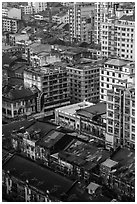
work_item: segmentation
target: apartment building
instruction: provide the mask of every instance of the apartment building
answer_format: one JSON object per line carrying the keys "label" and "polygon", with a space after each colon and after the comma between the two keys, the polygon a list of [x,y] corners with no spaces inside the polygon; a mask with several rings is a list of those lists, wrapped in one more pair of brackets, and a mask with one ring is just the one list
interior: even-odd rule
{"label": "apartment building", "polygon": [[16,19],[11,18],[7,17],[3,17],[2,20],[2,31],[4,32],[5,31],[14,33],[18,33],[17,32],[19,28],[19,21]]}
{"label": "apartment building", "polygon": [[25,53],[24,58],[29,61],[30,64],[34,67],[44,66],[45,65],[57,62],[61,62],[61,57],[59,53],[55,53],[51,52],[51,45],[46,44],[46,46],[44,43],[44,45],[40,43],[33,43],[28,46],[26,46],[25,51]]}
{"label": "apartment building", "polygon": [[95,103],[99,101],[99,67],[103,66],[102,65],[102,61],[100,60],[81,59],[79,63],[76,63],[72,65],[67,67],[68,73],[69,73],[70,87],[70,99],[72,103],[76,103],[84,101],[84,100]]}
{"label": "apartment building", "polygon": [[64,13],[59,13],[53,16],[52,17],[52,21],[57,23],[58,24],[64,23],[65,24],[69,23],[69,16],[68,12],[62,12]]}
{"label": "apartment building", "polygon": [[24,6],[22,5],[20,6],[22,13],[23,14],[27,15],[25,14],[31,14],[35,13],[34,10],[34,8],[32,6],[28,5]]}
{"label": "apartment building", "polygon": [[101,44],[102,56],[107,57],[112,57],[117,56],[121,58],[121,59],[125,59],[133,61],[135,60],[135,16],[133,15],[124,15],[124,11],[122,10],[121,12],[120,10],[116,12],[116,15],[118,16],[114,16],[110,18],[109,18],[104,22],[102,24],[102,28],[101,26],[102,31],[101,36]]}
{"label": "apartment building", "polygon": [[35,13],[38,13],[42,11],[45,11],[47,7],[47,2],[28,2],[28,6],[31,6],[34,10]]}
{"label": "apartment building", "polygon": [[53,114],[55,108],[65,105],[67,105],[70,103],[69,96],[68,77],[67,71],[63,65],[58,63],[53,64],[55,65],[50,65],[36,68],[32,67],[25,69],[24,74],[24,82],[25,86],[30,87],[35,84],[38,88],[42,93],[42,94],[39,100],[40,107],[39,112],[43,112],[46,114]]}
{"label": "apartment building", "polygon": [[113,16],[118,5],[116,3],[110,2],[96,2],[95,5],[95,17],[94,32],[94,40],[96,44],[100,44],[101,42],[102,25],[102,23],[106,21],[107,18],[112,16],[112,14]]}
{"label": "apartment building", "polygon": [[106,141],[106,145],[115,149],[116,148],[121,145],[130,148],[135,148],[135,88],[133,84],[129,84],[125,83],[125,86],[114,86],[114,90],[108,90],[107,95],[107,116]]}
{"label": "apartment building", "polygon": [[127,60],[117,59],[110,59],[104,63],[104,68],[100,67],[100,100],[102,101],[106,101],[107,99],[107,90],[112,89],[114,85],[124,85],[124,80],[128,80],[130,82],[134,81],[135,67],[135,63]]}
{"label": "apartment building", "polygon": [[90,2],[84,2],[80,3],[76,2],[71,6],[70,5],[69,12],[69,19],[70,29],[69,33],[70,41],[73,42],[74,40],[81,41],[91,42],[87,40],[90,38],[88,36],[89,30],[93,29],[92,28],[92,22],[89,23],[90,25],[91,26],[87,25],[87,19],[92,19],[91,22],[93,19],[93,15],[94,7],[95,9],[94,3]]}
{"label": "apartment building", "polygon": [[6,17],[16,19],[21,20],[21,9],[17,8],[3,7],[2,10],[2,17]]}

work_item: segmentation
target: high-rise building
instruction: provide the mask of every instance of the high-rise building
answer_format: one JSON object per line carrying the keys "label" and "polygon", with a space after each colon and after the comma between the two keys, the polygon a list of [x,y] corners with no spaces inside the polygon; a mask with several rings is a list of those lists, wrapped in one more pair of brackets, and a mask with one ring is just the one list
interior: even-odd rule
{"label": "high-rise building", "polygon": [[77,103],[86,100],[90,102],[98,102],[99,100],[99,67],[103,66],[102,65],[102,62],[99,60],[91,60],[89,59],[87,60],[77,64],[73,64],[72,66],[68,66],[67,68],[69,73],[70,87],[70,99],[72,103]]}
{"label": "high-rise building", "polygon": [[42,93],[38,103],[39,104],[39,108],[38,111],[41,112],[41,111],[47,114],[48,115],[53,114],[55,108],[57,108],[61,106],[67,105],[70,103],[69,96],[68,76],[66,69],[61,64],[57,63],[57,64],[34,68],[34,66],[32,69],[32,67],[25,69],[24,74],[24,85],[27,87],[32,87],[34,84]]}
{"label": "high-rise building", "polygon": [[34,9],[35,13],[42,12],[40,11],[45,11],[47,7],[47,2],[28,2],[28,6],[32,6]]}
{"label": "high-rise building", "polygon": [[116,12],[118,16],[114,16],[110,18],[106,19],[106,21],[102,22],[101,31],[102,29],[101,36],[101,46],[102,56],[105,57],[112,57],[117,56],[121,58],[121,59],[125,59],[133,61],[135,60],[135,16],[133,15],[124,15],[124,11],[122,10],[121,12],[120,10]]}
{"label": "high-rise building", "polygon": [[[92,27],[94,15],[93,12],[95,7],[94,3],[90,2],[80,2],[82,3],[75,2],[71,7],[70,5],[69,12],[69,19],[70,31],[69,29],[70,41],[73,42],[75,40],[80,42],[82,41],[86,41],[84,42],[90,43],[91,42],[91,38],[89,37],[91,34]],[[90,18],[90,22],[89,20]]]}
{"label": "high-rise building", "polygon": [[115,149],[121,145],[127,147],[131,148],[135,148],[135,86],[132,84],[125,83],[125,86],[114,86],[114,89],[108,90],[107,95],[107,107],[106,116],[107,120],[106,125],[106,145],[109,149],[111,147]]}
{"label": "high-rise building", "polygon": [[100,67],[100,100],[102,101],[106,101],[107,99],[107,90],[108,90],[112,89],[114,85],[124,85],[123,81],[127,79],[132,82],[133,81],[134,81],[135,70],[135,66],[134,62],[128,61],[129,60],[116,59],[112,58],[114,59],[110,59],[104,63],[104,67]]}
{"label": "high-rise building", "polygon": [[101,42],[102,25],[103,22],[105,22],[107,18],[112,16],[115,12],[115,10],[117,6],[117,4],[112,2],[96,2],[95,5],[95,18],[94,33],[94,41],[96,44],[100,44]]}

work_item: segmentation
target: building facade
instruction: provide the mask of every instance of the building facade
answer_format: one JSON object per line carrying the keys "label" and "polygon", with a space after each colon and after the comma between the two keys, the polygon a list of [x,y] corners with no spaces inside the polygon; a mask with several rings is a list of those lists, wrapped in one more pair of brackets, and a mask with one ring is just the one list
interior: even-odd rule
{"label": "building facade", "polygon": [[11,18],[7,17],[3,17],[2,20],[2,30],[5,31],[14,33],[18,33],[17,32],[19,28],[19,21],[16,19]]}
{"label": "building facade", "polygon": [[88,26],[87,24],[87,19],[92,19],[91,21],[93,20],[93,11],[95,7],[93,3],[86,2],[80,3],[77,2],[70,6],[69,11],[69,22],[70,28],[69,32],[70,36],[70,41],[73,42],[74,40],[79,41],[85,41],[90,43],[91,42],[88,36],[89,33],[87,32],[91,31],[92,27],[92,21],[91,23],[90,21]]}
{"label": "building facade", "polygon": [[129,85],[127,88],[125,84],[125,87],[119,86],[115,86],[113,90],[109,90],[107,96],[107,112],[106,119],[107,117],[106,138],[106,146],[111,147],[115,149],[120,146],[123,146],[135,149],[135,90],[134,86]]}
{"label": "building facade", "polygon": [[54,109],[61,106],[66,105],[67,105],[70,103],[69,94],[68,79],[68,75],[66,69],[60,65],[50,65],[43,67],[26,69],[24,72],[24,82],[25,86],[30,87],[35,84],[42,93],[41,97],[39,102],[41,107],[39,111],[42,111],[46,113],[53,114]]}
{"label": "building facade", "polygon": [[135,67],[134,62],[131,62],[127,60],[115,59],[114,58],[105,62],[104,67],[105,68],[100,68],[100,100],[102,101],[106,101],[107,91],[107,90],[112,89],[114,85],[124,85],[124,80],[127,80],[133,82],[134,80],[135,71]]}
{"label": "building facade", "polygon": [[87,63],[85,59],[85,62],[72,65],[73,66],[68,66],[67,69],[69,74],[70,86],[70,99],[72,103],[77,103],[86,100],[90,102],[98,102],[99,100],[99,67],[103,66],[99,60],[87,60]]}
{"label": "building facade", "polygon": [[34,87],[34,90],[28,89],[30,88],[25,89],[24,87],[13,87],[9,89],[9,87],[7,86],[5,87],[3,87],[2,104],[2,113],[3,117],[9,118],[11,119],[13,118],[25,116],[33,114],[37,112],[37,103],[38,89],[37,91]]}
{"label": "building facade", "polygon": [[[110,18],[106,19],[106,21],[102,22],[101,29],[102,30],[101,35],[101,44],[102,56],[105,57],[112,57],[116,56],[121,58],[122,59],[133,61],[135,60],[135,16],[133,15],[124,15],[123,10],[121,15],[119,10],[119,13],[117,10],[117,17],[116,15]],[[118,17],[119,15],[119,19]]]}

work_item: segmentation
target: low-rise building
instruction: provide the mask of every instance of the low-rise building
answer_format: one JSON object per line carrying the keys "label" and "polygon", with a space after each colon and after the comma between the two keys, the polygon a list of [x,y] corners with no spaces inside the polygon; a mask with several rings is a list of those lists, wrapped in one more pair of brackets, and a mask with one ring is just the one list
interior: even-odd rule
{"label": "low-rise building", "polygon": [[111,155],[111,157],[101,164],[100,169],[101,177],[103,178],[103,182],[111,189],[112,189],[115,194],[116,194],[118,199],[122,201],[126,201],[133,202],[135,201],[135,154],[134,150],[130,150],[126,148],[119,148],[118,150]]}
{"label": "low-rise building", "polygon": [[80,118],[80,134],[88,136],[89,139],[94,139],[101,142],[103,144],[105,144],[106,126],[106,103],[97,103],[99,104],[89,106],[89,107],[82,108],[78,110],[77,109],[77,114]]}
{"label": "low-rise building", "polygon": [[62,125],[60,126],[71,128],[69,129],[75,130],[79,132],[80,132],[80,117],[77,113],[78,110],[81,109],[85,109],[83,108],[88,107],[94,104],[88,102],[84,101],[85,102],[82,102],[75,104],[62,107],[59,108],[55,110],[55,123],[58,125]]}
{"label": "low-rise building", "polygon": [[45,202],[52,201],[56,202],[63,201],[63,195],[67,193],[69,189],[73,186],[74,182],[58,174],[57,174],[45,167],[41,166],[34,162],[29,160],[28,159],[18,155],[13,155],[8,161],[3,164],[2,179],[3,194],[3,198],[9,199],[10,201],[17,202]]}
{"label": "low-rise building", "polygon": [[68,12],[62,12],[64,13],[59,13],[53,16],[52,17],[52,21],[58,23],[56,24],[61,24],[61,23],[65,24],[69,23],[69,16]]}
{"label": "low-rise building", "polygon": [[59,152],[58,157],[58,161],[60,164],[61,171],[63,171],[67,174],[69,175],[73,175],[74,177],[80,181],[85,181],[88,185],[93,178],[98,179],[98,183],[99,182],[99,178],[97,175],[98,170],[97,170],[99,165],[108,158],[109,158],[110,154],[109,151],[108,151],[103,148],[99,148],[93,144],[91,143],[84,142],[79,139],[75,139],[74,137],[74,140],[69,144],[67,148],[66,148],[62,151]]}
{"label": "low-rise building", "polygon": [[8,85],[4,87],[3,86],[2,97],[2,113],[3,117],[10,118],[10,119],[14,118],[19,117],[30,115],[37,112],[37,99],[39,91],[38,90],[36,87],[29,88],[25,88],[21,86],[20,87],[16,86],[12,87]]}

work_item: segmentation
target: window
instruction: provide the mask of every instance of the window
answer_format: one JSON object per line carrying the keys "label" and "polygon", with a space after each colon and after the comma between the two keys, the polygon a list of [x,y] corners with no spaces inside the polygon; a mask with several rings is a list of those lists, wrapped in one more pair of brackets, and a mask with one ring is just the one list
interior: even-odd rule
{"label": "window", "polygon": [[132,109],[132,115],[135,116],[135,111],[136,110]]}
{"label": "window", "polygon": [[113,96],[108,96],[108,101],[113,101]]}
{"label": "window", "polygon": [[112,119],[108,119],[108,123],[109,125],[113,125],[113,120]]}
{"label": "window", "polygon": [[132,132],[135,132],[135,126],[132,126]]}
{"label": "window", "polygon": [[109,72],[107,70],[107,75],[109,75]]}
{"label": "window", "polygon": [[113,71],[112,76],[114,76],[115,78],[115,73]]}
{"label": "window", "polygon": [[135,124],[135,118],[132,118],[132,123]]}
{"label": "window", "polygon": [[108,126],[108,131],[109,133],[113,133],[113,128],[110,126]]}
{"label": "window", "polygon": [[104,93],[104,89],[101,89],[101,92]]}
{"label": "window", "polygon": [[101,95],[101,99],[104,99],[104,97],[105,96]]}
{"label": "window", "polygon": [[112,109],[113,111],[113,104],[109,103],[108,104],[108,109]]}
{"label": "window", "polygon": [[107,88],[109,88],[109,84],[107,84]]}
{"label": "window", "polygon": [[115,83],[115,81],[116,80],[112,79],[112,83]]}
{"label": "window", "polygon": [[135,140],[135,134],[132,134],[131,137],[132,140]]}
{"label": "window", "polygon": [[121,78],[121,74],[119,74],[120,79]]}
{"label": "window", "polygon": [[130,114],[130,110],[127,106],[125,109],[125,113],[128,114]]}
{"label": "window", "polygon": [[132,101],[132,107],[135,107],[135,101]]}
{"label": "window", "polygon": [[104,71],[102,69],[101,73],[104,74]]}
{"label": "window", "polygon": [[104,83],[101,83],[101,86],[104,87]]}
{"label": "window", "polygon": [[109,78],[107,78],[108,83],[109,82]]}
{"label": "window", "polygon": [[101,80],[104,80],[104,77],[101,77]]}
{"label": "window", "polygon": [[108,111],[108,115],[109,117],[113,117],[113,112],[112,111]]}

